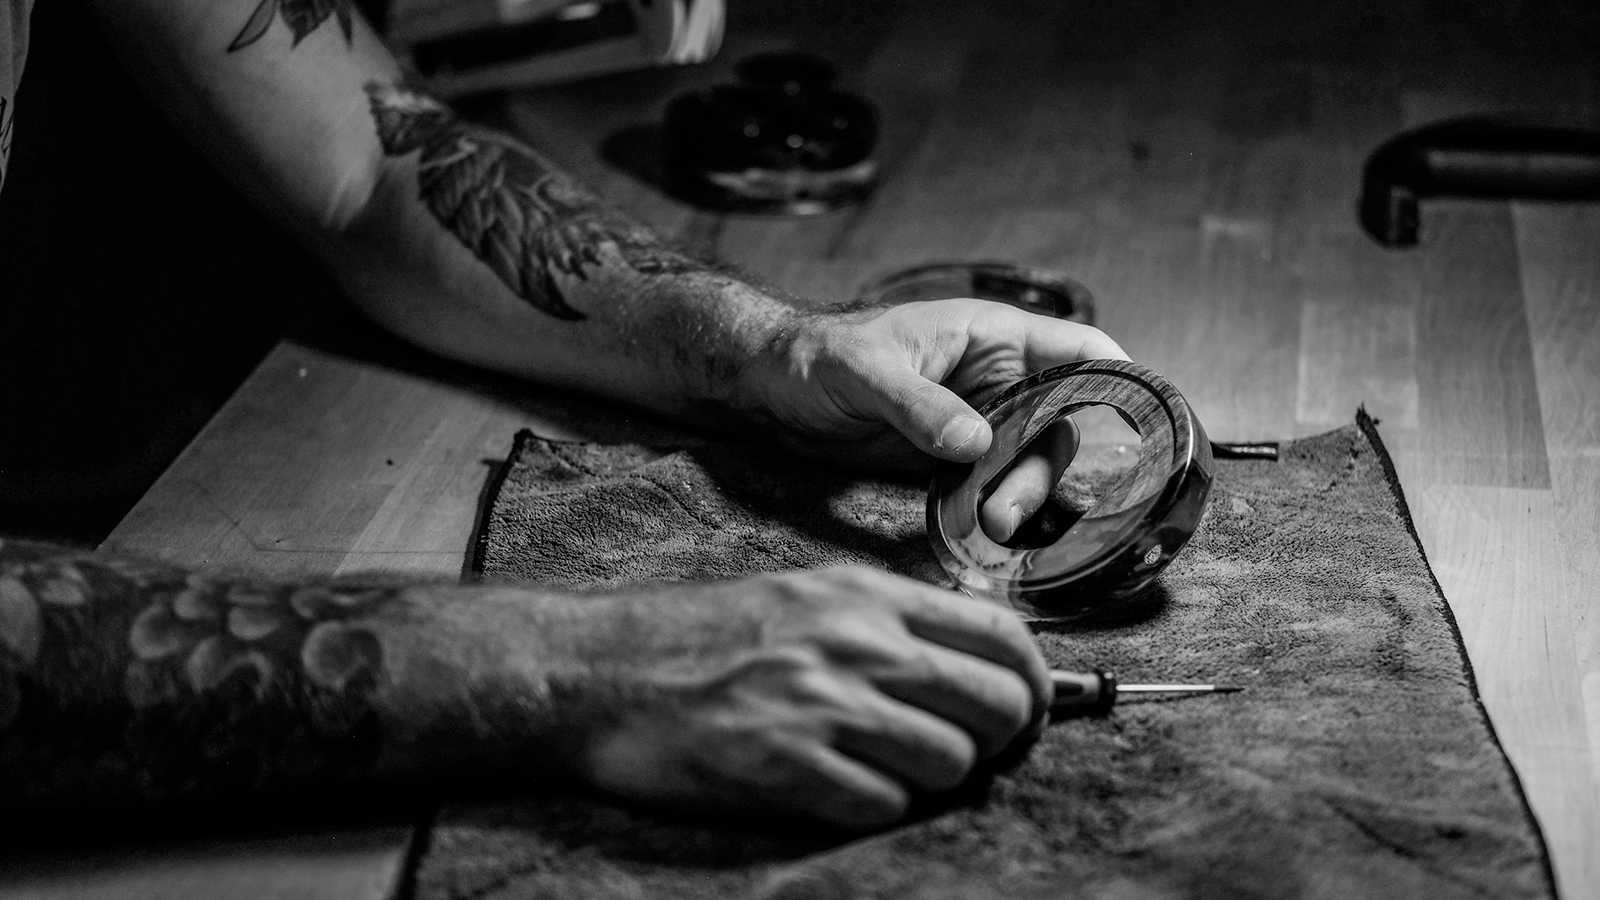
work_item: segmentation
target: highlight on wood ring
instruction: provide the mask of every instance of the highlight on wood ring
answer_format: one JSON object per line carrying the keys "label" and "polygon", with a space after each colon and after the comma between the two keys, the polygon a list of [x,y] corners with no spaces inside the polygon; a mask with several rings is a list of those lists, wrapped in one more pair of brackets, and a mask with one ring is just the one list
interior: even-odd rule
{"label": "highlight on wood ring", "polygon": [[[1118,360],[1093,360],[1047,369],[1013,385],[981,409],[994,432],[994,442],[984,457],[971,464],[941,463],[930,486],[927,508],[928,532],[936,557],[962,590],[977,598],[1007,602],[1029,619],[1058,621],[1078,617],[1134,595],[1152,581],[1190,540],[1205,510],[1212,478],[1212,454],[1203,428],[1182,396],[1164,377],[1139,364]],[[1049,425],[1095,404],[1110,407],[1140,435],[1140,459],[1052,544],[1018,549],[995,542],[981,529],[978,508],[1021,451]]]}

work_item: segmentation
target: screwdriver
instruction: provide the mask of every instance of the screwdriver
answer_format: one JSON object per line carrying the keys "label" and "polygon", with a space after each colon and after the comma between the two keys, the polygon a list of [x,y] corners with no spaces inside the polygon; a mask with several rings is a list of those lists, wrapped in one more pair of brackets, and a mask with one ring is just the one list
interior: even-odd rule
{"label": "screwdriver", "polygon": [[1054,694],[1050,709],[1051,713],[1075,715],[1104,715],[1110,711],[1120,693],[1229,693],[1242,691],[1243,687],[1208,684],[1135,684],[1119,685],[1114,674],[1103,671],[1080,673],[1052,670],[1050,674]]}

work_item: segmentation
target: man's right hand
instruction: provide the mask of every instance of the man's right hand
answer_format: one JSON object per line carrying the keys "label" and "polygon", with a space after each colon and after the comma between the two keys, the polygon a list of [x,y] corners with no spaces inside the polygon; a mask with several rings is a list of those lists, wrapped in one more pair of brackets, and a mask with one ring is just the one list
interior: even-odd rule
{"label": "man's right hand", "polygon": [[860,567],[764,576],[726,583],[685,585],[589,598],[573,627],[589,633],[576,641],[589,646],[587,672],[559,691],[577,704],[589,724],[581,760],[588,779],[605,791],[656,806],[705,812],[810,818],[857,831],[884,827],[901,819],[912,795],[954,788],[978,761],[994,756],[1042,723],[1051,694],[1047,668],[1025,626],[1011,611],[910,580]]}
{"label": "man's right hand", "polygon": [[398,585],[347,579],[284,583],[185,570],[165,563],[0,539],[0,807],[94,810],[97,816],[162,802],[220,802],[375,782],[433,787],[581,777],[614,794],[656,806],[726,814],[807,817],[855,830],[886,826],[902,817],[912,794],[948,789],[1043,720],[1051,691],[1047,670],[1027,630],[1011,611],[867,568],[802,572],[707,584],[656,584],[608,594],[549,593],[531,585]]}

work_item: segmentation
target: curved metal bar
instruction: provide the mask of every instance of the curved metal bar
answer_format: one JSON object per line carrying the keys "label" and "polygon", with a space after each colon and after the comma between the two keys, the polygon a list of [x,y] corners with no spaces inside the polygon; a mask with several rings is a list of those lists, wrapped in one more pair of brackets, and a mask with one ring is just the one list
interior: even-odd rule
{"label": "curved metal bar", "polygon": [[1419,199],[1438,196],[1571,200],[1600,198],[1600,129],[1525,116],[1501,116],[1448,119],[1402,133],[1376,149],[1365,164],[1358,216],[1365,231],[1386,248],[1417,245],[1421,228]]}
{"label": "curved metal bar", "polygon": [[[936,556],[962,589],[973,596],[1008,602],[1028,619],[1067,620],[1129,596],[1146,586],[1189,541],[1204,512],[1212,479],[1212,455],[1206,433],[1185,400],[1165,378],[1141,365],[1119,360],[1092,360],[1049,369],[1016,383],[982,409],[995,434],[987,454],[973,464],[941,463],[930,487],[927,511],[929,534]],[[1025,446],[1048,425],[1092,404],[1111,407],[1141,436],[1141,455],[1135,466],[1052,544],[1021,550],[996,543],[983,532],[978,519],[979,506]]]}

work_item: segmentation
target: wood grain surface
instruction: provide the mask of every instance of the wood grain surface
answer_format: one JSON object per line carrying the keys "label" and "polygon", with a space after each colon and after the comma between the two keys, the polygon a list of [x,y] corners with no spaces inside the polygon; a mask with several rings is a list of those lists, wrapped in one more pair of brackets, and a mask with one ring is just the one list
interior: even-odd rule
{"label": "wood grain surface", "polygon": [[[1203,4],[1142,0],[1110,4],[961,0],[784,3],[733,2],[723,56],[703,68],[633,74],[512,97],[497,112],[544,151],[684,242],[802,296],[841,298],[890,268],[949,258],[998,259],[1061,268],[1096,292],[1100,323],[1135,357],[1180,387],[1215,440],[1237,441],[1307,435],[1349,422],[1361,404],[1380,420],[1427,553],[1458,618],[1487,708],[1548,840],[1560,889],[1569,900],[1600,897],[1600,404],[1600,205],[1441,201],[1424,203],[1422,245],[1404,252],[1379,249],[1357,228],[1355,206],[1365,154],[1399,130],[1447,115],[1513,109],[1600,116],[1600,13],[1576,0],[1502,4],[1312,2]],[[450,578],[459,574],[486,474],[524,425],[557,437],[655,426],[644,418],[379,354],[337,352],[284,342],[109,539],[108,547],[283,574],[371,569]],[[685,208],[613,160],[649,161],[652,122],[673,92],[727,78],[741,54],[799,46],[828,57],[882,110],[884,182],[867,205],[810,220],[722,217]],[[0,874],[0,897],[381,897],[394,888],[405,852],[404,822],[385,829],[230,845],[170,844],[156,853],[93,867],[40,859]]]}

